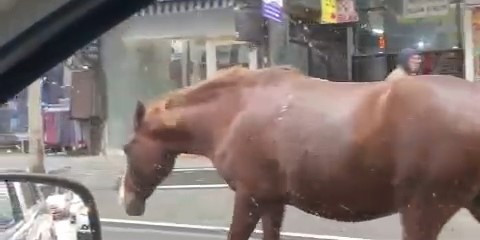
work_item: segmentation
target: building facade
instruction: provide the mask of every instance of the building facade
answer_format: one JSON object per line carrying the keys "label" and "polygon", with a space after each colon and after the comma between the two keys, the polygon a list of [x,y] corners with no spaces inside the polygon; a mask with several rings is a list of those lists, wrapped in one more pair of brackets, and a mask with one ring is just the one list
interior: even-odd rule
{"label": "building facade", "polygon": [[[150,101],[173,89],[190,85],[210,76],[220,69],[235,65],[241,65],[255,69],[262,66],[262,58],[259,54],[262,50],[261,46],[264,36],[261,16],[259,14],[259,1],[219,0],[157,0],[155,3],[142,10],[125,22],[103,36],[101,40],[101,60],[105,74],[108,100],[107,107],[108,116],[105,137],[105,147],[108,154],[121,154],[122,146],[130,135],[133,127],[132,118],[137,100]],[[257,34],[248,34],[256,31]]]}
{"label": "building facade", "polygon": [[[473,26],[476,4],[455,0],[420,1],[404,0],[183,0],[158,0],[101,38],[101,60],[105,74],[107,94],[107,120],[105,136],[105,148],[112,154],[121,153],[121,147],[132,132],[132,116],[137,100],[148,101],[176,88],[187,86],[209,77],[219,69],[235,65],[247,66],[253,69],[268,66],[288,64],[296,67],[308,75],[335,81],[382,81],[396,65],[396,56],[401,49],[407,47],[418,48],[424,57],[422,72],[426,74],[448,74],[469,79],[474,79]],[[279,15],[270,8],[273,3],[280,11]]]}
{"label": "building facade", "polygon": [[[318,1],[308,0],[285,1],[285,22],[281,24],[275,24],[282,28],[284,38],[277,50],[285,49],[285,54],[275,54],[288,56],[283,63],[295,65],[309,75],[336,81],[382,81],[396,65],[396,56],[401,49],[408,47],[417,49],[421,51],[424,59],[422,70],[423,74],[448,74],[461,77],[465,77],[464,64],[463,12],[464,5],[463,1],[449,0],[427,1],[395,0],[327,0]],[[328,19],[330,15],[337,15],[336,19]]]}

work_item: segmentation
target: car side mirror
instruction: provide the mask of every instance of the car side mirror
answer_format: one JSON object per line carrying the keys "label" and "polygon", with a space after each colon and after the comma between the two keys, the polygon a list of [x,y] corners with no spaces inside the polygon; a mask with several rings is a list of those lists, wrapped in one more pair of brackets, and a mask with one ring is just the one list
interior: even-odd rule
{"label": "car side mirror", "polygon": [[94,199],[90,191],[84,186],[77,182],[56,176],[15,172],[13,173],[0,173],[0,227],[2,230],[2,234],[7,234],[6,239],[76,239],[101,240],[101,232],[100,221]]}

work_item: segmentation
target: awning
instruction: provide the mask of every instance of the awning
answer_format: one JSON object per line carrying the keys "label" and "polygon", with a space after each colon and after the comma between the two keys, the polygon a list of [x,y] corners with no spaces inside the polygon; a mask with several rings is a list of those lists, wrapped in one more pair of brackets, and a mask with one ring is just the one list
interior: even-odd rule
{"label": "awning", "polygon": [[232,8],[235,6],[236,0],[156,0],[154,3],[138,12],[135,16],[150,16],[168,14],[182,13],[199,11],[203,10],[218,9]]}

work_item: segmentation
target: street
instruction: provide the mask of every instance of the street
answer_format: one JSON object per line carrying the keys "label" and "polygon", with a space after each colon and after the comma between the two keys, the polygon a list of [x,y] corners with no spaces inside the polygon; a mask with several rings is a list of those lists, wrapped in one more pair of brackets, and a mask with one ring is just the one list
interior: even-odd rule
{"label": "street", "polygon": [[[166,190],[158,189],[148,201],[145,215],[141,217],[131,217],[126,215],[122,207],[118,205],[116,188],[125,163],[122,157],[104,159],[100,157],[90,158],[83,158],[61,157],[47,157],[47,168],[59,175],[77,180],[86,185],[93,193],[102,219],[115,219],[119,221],[125,221],[126,226],[120,227],[105,225],[102,230],[105,239],[198,239],[225,239],[226,235],[196,233],[194,237],[187,234],[170,230],[154,229],[146,223],[145,228],[138,231],[138,227],[128,227],[128,221],[143,221],[147,223],[169,223],[219,227],[227,228],[230,224],[233,204],[233,192],[227,188]],[[389,240],[401,239],[401,226],[398,214],[371,221],[359,223],[343,223],[321,218],[307,214],[293,207],[287,207],[286,214],[282,230],[284,232],[333,236],[339,237],[330,239],[348,239],[355,238]],[[176,170],[165,184],[171,186],[222,184],[222,180],[213,171],[204,168],[212,167],[198,159],[183,160],[177,162],[176,168],[189,168],[183,171]],[[480,236],[480,226],[467,211],[463,210],[454,216],[444,228],[439,238],[441,240],[475,240]],[[22,168],[23,157],[14,156],[10,159],[6,156],[1,156],[2,168]],[[199,168],[204,170],[195,171],[190,168]],[[256,229],[261,229],[260,223]]]}
{"label": "street", "polygon": [[[165,240],[209,240],[226,239],[228,234],[224,233],[205,233],[182,231],[173,231],[159,230],[144,228],[131,228],[119,227],[107,226],[102,228],[103,235],[103,239],[108,239],[129,240],[133,239],[144,240],[160,239]],[[261,238],[249,238],[252,240]]]}
{"label": "street", "polygon": [[182,232],[173,232],[152,230],[140,229],[133,229],[113,227],[102,227],[103,239],[132,240],[130,239],[145,240],[159,239],[166,240],[196,240],[225,239],[225,236],[219,235],[193,234],[186,233]]}
{"label": "street", "polygon": [[[116,202],[116,195],[107,191],[96,191],[95,194],[102,218],[137,220],[156,222],[168,222],[210,226],[220,226],[227,227],[230,222],[231,213],[233,204],[233,195],[229,189],[215,189],[213,190],[171,190],[157,191],[148,201],[146,214],[142,217],[132,217],[126,216],[123,210],[113,204],[102,204]],[[282,231],[302,233],[371,239],[400,239],[401,233],[399,215],[395,215],[371,221],[359,223],[342,223],[317,217],[303,212],[293,207],[288,207]],[[454,239],[472,240],[477,239],[480,233],[480,226],[470,215],[467,211],[462,210],[446,225],[439,239],[443,240]],[[261,225],[257,225],[259,230]]]}

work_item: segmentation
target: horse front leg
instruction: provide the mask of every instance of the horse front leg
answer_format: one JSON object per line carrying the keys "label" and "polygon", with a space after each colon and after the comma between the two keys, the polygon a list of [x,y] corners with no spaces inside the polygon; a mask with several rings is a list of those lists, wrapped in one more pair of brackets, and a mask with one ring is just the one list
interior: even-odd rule
{"label": "horse front leg", "polygon": [[250,236],[255,228],[260,218],[259,207],[253,198],[248,194],[240,189],[237,189],[235,195],[233,215],[232,222],[230,228],[228,239],[231,240],[248,240]]}
{"label": "horse front leg", "polygon": [[277,202],[262,204],[261,206],[263,234],[263,240],[280,240],[280,231],[284,216],[285,208],[284,202]]}
{"label": "horse front leg", "polygon": [[461,207],[450,205],[443,205],[433,201],[424,201],[415,199],[400,211],[403,228],[403,240],[436,240],[443,227],[448,221]]}

